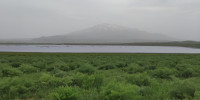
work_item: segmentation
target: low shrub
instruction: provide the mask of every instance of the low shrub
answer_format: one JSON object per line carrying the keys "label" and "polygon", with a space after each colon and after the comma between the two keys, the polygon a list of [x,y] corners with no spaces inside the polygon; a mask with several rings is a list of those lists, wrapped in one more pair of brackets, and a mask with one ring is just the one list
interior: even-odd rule
{"label": "low shrub", "polygon": [[109,83],[106,87],[104,87],[101,93],[102,95],[103,100],[138,100],[142,98],[139,94],[139,88],[135,85],[126,84],[117,82],[113,82]]}
{"label": "low shrub", "polygon": [[82,73],[93,74],[95,71],[95,69],[92,65],[86,64],[83,66],[82,66],[77,70]]}
{"label": "low shrub", "polygon": [[79,100],[80,98],[80,89],[77,87],[62,86],[63,87],[59,87],[55,89],[53,93],[50,94],[50,96],[51,96],[53,100]]}
{"label": "low shrub", "polygon": [[138,66],[140,65],[134,64],[133,63],[131,64],[127,67],[122,69],[124,71],[129,73],[130,74],[137,73],[141,73],[145,71],[144,67]]}
{"label": "low shrub", "polygon": [[186,68],[182,71],[178,71],[176,76],[179,77],[186,78],[193,77],[194,76],[194,72],[196,72],[191,68]]}
{"label": "low shrub", "polygon": [[44,61],[36,61],[38,62],[34,62],[32,65],[37,68],[41,70],[45,69],[47,66],[46,62]]}
{"label": "low shrub", "polygon": [[35,91],[36,91],[36,86],[32,80],[25,77],[14,77],[12,78],[5,78],[1,80],[0,85],[0,99],[2,100],[6,99],[4,100],[12,100],[18,98],[23,99],[27,99],[27,98],[32,96],[33,95],[32,92]]}
{"label": "low shrub", "polygon": [[187,68],[193,67],[191,66],[193,65],[186,63],[182,63],[178,64],[174,67],[179,71],[183,71]]}
{"label": "low shrub", "polygon": [[70,70],[75,70],[75,69],[80,67],[82,65],[79,63],[70,63],[69,66]]}
{"label": "low shrub", "polygon": [[57,63],[52,63],[54,64],[50,65],[50,67],[55,69],[55,68],[59,69],[63,71],[69,71],[70,69],[70,68],[66,63],[62,62],[55,62]]}
{"label": "low shrub", "polygon": [[42,87],[40,88],[45,88],[49,87],[54,88],[60,86],[64,86],[68,84],[69,82],[70,84],[70,81],[65,79],[53,76],[49,74],[43,73],[39,79],[38,82],[38,86]]}
{"label": "low shrub", "polygon": [[116,65],[116,67],[120,68],[127,67],[128,67],[128,64],[125,62],[118,62]]}
{"label": "low shrub", "polygon": [[38,69],[28,64],[23,64],[19,66],[21,67],[17,68],[22,71],[24,73],[32,73],[37,72]]}
{"label": "low shrub", "polygon": [[188,82],[184,82],[182,83],[177,83],[173,86],[171,91],[170,92],[170,97],[175,99],[179,99],[182,100],[188,98],[186,99],[192,100],[194,97],[195,93],[195,89],[194,85]]}
{"label": "low shrub", "polygon": [[15,63],[11,63],[11,66],[15,68],[16,68],[20,67],[21,63],[17,62],[13,62]]}
{"label": "low shrub", "polygon": [[73,76],[71,86],[75,86],[82,87],[83,83],[83,78],[85,75],[81,73],[78,73]]}
{"label": "low shrub", "polygon": [[132,83],[130,84],[135,84],[139,86],[147,86],[151,84],[150,79],[150,78],[147,74],[143,73],[141,74],[134,74],[127,77],[126,78],[127,82]]}
{"label": "low shrub", "polygon": [[95,74],[96,75],[90,75],[92,76],[85,75],[85,77],[83,78],[83,82],[82,85],[83,83],[83,88],[87,89],[91,88],[95,88],[99,89],[103,84],[103,76]]}
{"label": "low shrub", "polygon": [[90,75],[77,74],[72,80],[72,84],[70,85],[75,86],[81,87],[85,89],[95,88],[99,89],[103,84],[104,77],[103,76],[98,74]]}
{"label": "low shrub", "polygon": [[16,68],[13,68],[9,66],[6,67],[1,70],[1,72],[3,77],[7,77],[18,76],[22,74],[23,72]]}
{"label": "low shrub", "polygon": [[171,78],[170,75],[172,74],[172,70],[168,68],[158,68],[160,69],[153,70],[151,73],[153,77],[164,79],[170,79]]}
{"label": "low shrub", "polygon": [[104,70],[114,69],[115,67],[115,65],[113,64],[105,64],[101,66],[97,69]]}

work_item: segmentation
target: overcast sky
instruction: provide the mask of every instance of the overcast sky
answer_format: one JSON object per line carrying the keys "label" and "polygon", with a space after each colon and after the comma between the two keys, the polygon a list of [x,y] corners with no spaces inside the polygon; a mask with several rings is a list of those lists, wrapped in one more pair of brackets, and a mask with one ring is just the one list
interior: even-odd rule
{"label": "overcast sky", "polygon": [[13,38],[33,38],[42,36],[46,36],[62,34],[86,28],[98,24],[105,23],[116,24],[129,27],[136,28],[149,32],[166,34],[169,36],[181,38],[186,39],[200,40],[200,0],[0,0],[0,39]]}

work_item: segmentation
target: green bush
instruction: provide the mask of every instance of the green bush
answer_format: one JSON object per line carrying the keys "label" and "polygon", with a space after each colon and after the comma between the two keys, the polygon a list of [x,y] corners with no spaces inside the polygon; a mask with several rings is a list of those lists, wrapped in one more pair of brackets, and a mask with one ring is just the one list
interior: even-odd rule
{"label": "green bush", "polygon": [[104,80],[104,76],[100,74],[95,74],[94,76],[94,80],[93,87],[94,87],[98,89],[103,85]]}
{"label": "green bush", "polygon": [[78,70],[79,72],[89,74],[93,74],[95,71],[95,69],[92,65],[86,64],[85,65],[80,67]]}
{"label": "green bush", "polygon": [[141,96],[139,94],[139,88],[135,85],[126,84],[117,82],[113,82],[107,85],[107,86],[103,88],[102,92],[102,96],[104,100],[137,100],[141,99]]}
{"label": "green bush", "polygon": [[191,64],[185,63],[182,63],[178,64],[174,67],[179,71],[183,71],[187,68],[191,68],[193,66]]}
{"label": "green bush", "polygon": [[103,76],[98,74],[90,75],[77,74],[72,80],[72,84],[70,85],[74,86],[78,86],[86,89],[92,88],[96,88],[99,89],[103,84],[104,77]]}
{"label": "green bush", "polygon": [[71,70],[69,66],[65,63],[61,63],[63,62],[55,64],[54,63],[54,67],[55,67],[63,71],[67,71]]}
{"label": "green bush", "polygon": [[82,87],[83,83],[83,79],[85,75],[81,73],[78,73],[73,76],[71,85],[74,86]]}
{"label": "green bush", "polygon": [[194,85],[188,82],[183,82],[185,83],[177,83],[173,86],[171,91],[170,92],[170,97],[175,99],[179,99],[182,100],[188,98],[186,99],[192,100],[194,97],[195,93],[195,89]]}
{"label": "green bush", "polygon": [[79,63],[70,63],[69,66],[70,70],[75,70],[75,69],[80,67],[82,65]]}
{"label": "green bush", "polygon": [[142,86],[140,89],[140,95],[144,97],[143,100],[173,100],[171,99],[170,99],[169,92],[171,88],[171,84],[173,84],[167,80],[159,80],[155,79],[157,80],[152,80],[150,85],[148,86]]}
{"label": "green bush", "polygon": [[34,62],[32,65],[37,68],[41,70],[45,69],[47,65],[45,61],[36,61],[38,62]]}
{"label": "green bush", "polygon": [[138,85],[139,86],[147,86],[151,84],[150,79],[150,78],[147,74],[143,73],[141,74],[134,74],[127,77],[126,78],[126,79],[129,83]]}
{"label": "green bush", "polygon": [[120,68],[127,67],[128,67],[128,64],[125,62],[118,62],[116,65],[116,67]]}
{"label": "green bush", "polygon": [[15,63],[11,63],[11,66],[15,68],[16,68],[20,67],[21,63],[17,62],[13,62]]}
{"label": "green bush", "polygon": [[92,74],[92,76],[85,75],[83,78],[82,84],[82,88],[88,89],[94,87],[94,82],[95,78]]}
{"label": "green bush", "polygon": [[60,99],[91,100],[199,100],[200,96],[200,67],[199,69],[200,61],[200,55],[188,54],[187,55],[183,54],[107,54],[79,54],[73,53],[71,54],[65,53],[0,53],[0,100],[41,100],[45,99],[50,100]]}
{"label": "green bush", "polygon": [[9,66],[6,67],[1,70],[1,72],[3,77],[7,77],[18,76],[22,74],[23,72],[16,68],[13,68]]}
{"label": "green bush", "polygon": [[186,78],[193,77],[194,76],[194,72],[196,72],[191,68],[186,68],[182,71],[177,72],[177,75],[175,76]]}
{"label": "green bush", "polygon": [[8,67],[12,67],[8,64],[0,63],[0,71],[5,68]]}
{"label": "green bush", "polygon": [[96,75],[90,75],[92,76],[85,75],[85,77],[83,77],[83,82],[82,85],[83,83],[83,88],[87,89],[92,88],[98,88],[98,89],[102,86],[103,82],[103,77],[100,75],[94,74]]}
{"label": "green bush", "polygon": [[67,72],[62,71],[60,70],[56,70],[58,71],[53,71],[53,73],[52,74],[56,77],[66,77],[67,76]]}
{"label": "green bush", "polygon": [[1,81],[0,84],[0,99],[5,100],[3,99],[7,100],[14,99],[18,98],[25,99],[32,96],[33,95],[32,92],[35,91],[36,91],[36,85],[35,85],[33,80],[31,78],[23,77],[15,77],[13,78],[5,78],[1,80],[0,81]]}
{"label": "green bush", "polygon": [[163,67],[174,68],[176,66],[176,62],[172,61],[169,61],[172,59],[168,60],[164,60],[159,62],[157,62],[157,64],[158,67]]}
{"label": "green bush", "polygon": [[64,86],[57,88],[56,88],[54,92],[49,95],[53,97],[52,99],[57,100],[79,100],[80,96],[80,89],[77,87],[71,87],[67,86],[63,87]]}
{"label": "green bush", "polygon": [[154,70],[158,67],[155,65],[149,65],[145,67],[145,69],[150,70]]}
{"label": "green bush", "polygon": [[152,96],[153,94],[153,92],[151,91],[153,91],[151,87],[147,86],[149,87],[142,87],[140,90],[140,95],[145,96]]}
{"label": "green bush", "polygon": [[161,68],[157,69],[153,71],[151,72],[153,73],[151,73],[153,77],[164,79],[170,79],[171,77],[169,76],[173,73],[171,69],[167,68]]}
{"label": "green bush", "polygon": [[23,64],[19,66],[21,67],[17,68],[22,71],[24,73],[32,73],[37,72],[38,69],[28,64]]}
{"label": "green bush", "polygon": [[113,64],[105,64],[101,66],[97,69],[104,70],[114,69],[115,67],[115,65]]}
{"label": "green bush", "polygon": [[122,69],[124,71],[129,73],[130,74],[137,73],[141,73],[145,71],[145,68],[133,63],[131,64],[127,67]]}
{"label": "green bush", "polygon": [[[55,70],[56,69],[54,65],[50,65],[46,67],[46,71],[50,71],[48,72]],[[58,69],[58,68],[57,67],[57,69]]]}
{"label": "green bush", "polygon": [[56,62],[52,64],[47,67],[47,71],[51,71],[55,69],[59,69],[63,71],[69,71],[70,69],[70,68],[66,63],[62,62]]}
{"label": "green bush", "polygon": [[53,76],[49,74],[43,73],[39,79],[38,81],[38,85],[42,88],[48,88],[49,87],[54,88],[60,86],[64,86],[70,83],[70,81],[66,79],[61,78]]}

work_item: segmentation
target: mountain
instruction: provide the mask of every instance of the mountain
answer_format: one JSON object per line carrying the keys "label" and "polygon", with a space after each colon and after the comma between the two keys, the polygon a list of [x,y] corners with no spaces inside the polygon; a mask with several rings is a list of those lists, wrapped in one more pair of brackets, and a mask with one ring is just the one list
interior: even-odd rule
{"label": "mountain", "polygon": [[100,24],[86,29],[70,33],[67,34],[54,36],[42,37],[31,40],[31,42],[36,43],[126,43],[143,42],[163,42],[172,41],[176,40],[172,38],[161,34],[155,34],[151,33],[136,29],[126,27],[117,25],[105,24]]}

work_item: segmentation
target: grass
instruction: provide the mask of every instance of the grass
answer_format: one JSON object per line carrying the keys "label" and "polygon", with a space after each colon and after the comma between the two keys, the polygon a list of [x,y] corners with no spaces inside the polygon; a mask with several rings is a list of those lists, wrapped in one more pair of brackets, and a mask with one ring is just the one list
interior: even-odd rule
{"label": "grass", "polygon": [[104,53],[100,54],[90,53],[8,53],[0,53],[0,100],[16,99],[34,99],[41,100],[39,99],[56,100],[200,100],[200,54],[118,54]]}

